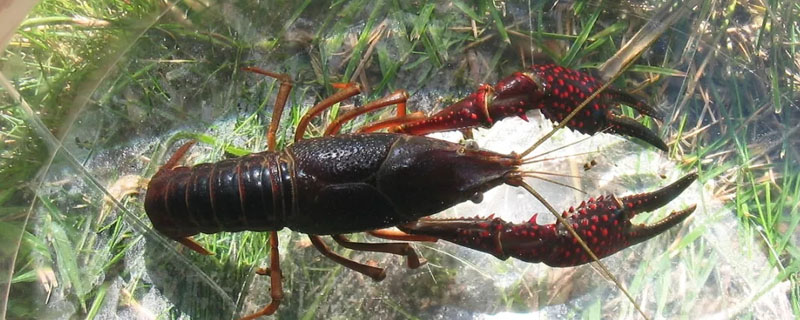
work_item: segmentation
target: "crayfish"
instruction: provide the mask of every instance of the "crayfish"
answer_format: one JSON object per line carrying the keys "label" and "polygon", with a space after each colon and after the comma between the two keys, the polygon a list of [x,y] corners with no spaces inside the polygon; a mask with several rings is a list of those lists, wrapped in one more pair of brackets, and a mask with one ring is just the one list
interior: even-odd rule
{"label": "crayfish", "polygon": [[[478,201],[483,192],[503,184],[531,189],[523,179],[527,173],[519,167],[527,162],[526,154],[502,154],[422,136],[431,132],[489,126],[506,117],[517,116],[524,118],[527,111],[537,108],[552,121],[564,121],[579,104],[600,88],[601,83],[585,73],[553,65],[535,65],[527,70],[515,73],[492,86],[482,84],[474,94],[433,115],[406,114],[406,92],[401,90],[340,116],[326,129],[324,137],[303,139],[309,120],[337,102],[360,93],[357,85],[344,86],[338,93],[318,103],[301,119],[295,133],[295,143],[276,152],[275,131],[292,85],[289,76],[253,68],[247,69],[282,80],[268,134],[268,151],[191,167],[176,166],[193,142],[186,143],[158,171],[149,183],[145,203],[146,212],[157,231],[203,254],[209,253],[190,238],[195,234],[245,230],[270,232],[270,267],[263,272],[271,277],[271,304],[243,320],[275,313],[283,297],[278,249],[277,231],[285,227],[308,234],[315,248],[334,261],[377,280],[385,278],[384,269],[353,261],[331,251],[320,238],[328,234],[342,246],[357,250],[383,252],[406,256],[410,269],[426,263],[408,243],[353,243],[341,234],[367,231],[379,237],[409,241],[433,241],[440,239],[492,254],[502,260],[510,257],[562,267],[579,265],[610,255],[636,243],[646,240],[681,222],[693,212],[694,206],[673,213],[654,225],[632,225],[631,220],[638,212],[655,210],[675,198],[697,178],[696,174],[689,174],[670,185],[654,192],[622,197],[611,195],[589,200],[565,213],[561,223],[544,225],[536,224],[536,216],[521,224],[508,223],[498,218],[468,218],[437,220],[426,217],[468,200]],[[656,134],[632,119],[616,115],[609,110],[617,102],[623,102],[650,116],[656,113],[639,99],[614,89],[603,92],[565,123],[567,127],[589,135],[602,131],[640,138],[663,151],[667,146]],[[396,116],[362,128],[360,133],[337,134],[343,122],[370,111],[389,106],[397,106]],[[404,232],[394,232],[380,229],[395,226]],[[385,128],[389,133],[373,132]]]}

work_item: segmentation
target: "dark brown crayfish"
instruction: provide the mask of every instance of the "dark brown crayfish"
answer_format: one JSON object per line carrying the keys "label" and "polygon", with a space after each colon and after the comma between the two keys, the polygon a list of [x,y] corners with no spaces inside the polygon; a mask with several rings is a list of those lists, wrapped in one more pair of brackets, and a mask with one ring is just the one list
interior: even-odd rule
{"label": "dark brown crayfish", "polygon": [[[514,115],[524,118],[526,110],[539,109],[551,120],[561,121],[586,97],[599,88],[599,82],[584,73],[552,65],[538,65],[502,80],[495,86],[482,85],[476,93],[430,117],[405,113],[406,93],[402,90],[338,117],[326,130],[327,137],[302,139],[310,118],[334,104],[360,92],[356,85],[346,86],[338,93],[314,106],[302,119],[295,134],[296,142],[281,151],[275,151],[275,132],[291,86],[289,76],[251,68],[247,69],[282,80],[268,136],[269,151],[192,167],[176,166],[179,160],[192,144],[182,146],[154,176],[149,184],[145,201],[145,209],[156,230],[204,254],[209,253],[190,238],[194,234],[227,231],[270,231],[270,267],[264,273],[271,276],[271,304],[244,320],[274,313],[283,297],[276,231],[286,227],[309,235],[316,248],[338,263],[378,280],[385,278],[384,269],[359,263],[337,255],[322,242],[320,235],[330,235],[342,246],[356,250],[384,252],[407,256],[409,267],[414,268],[425,263],[407,243],[352,243],[341,234],[368,231],[380,237],[412,241],[441,239],[493,254],[502,259],[512,256],[529,262],[543,262],[553,266],[574,266],[592,261],[566,226],[560,224],[538,225],[535,216],[525,223],[515,224],[496,218],[470,218],[439,220],[424,218],[462,202],[479,199],[482,193],[501,184],[525,187],[522,155],[506,155],[417,135],[437,131],[491,125],[502,118]],[[589,200],[563,214],[570,225],[598,257],[605,257],[634,244],[648,239],[681,222],[694,211],[694,206],[678,212],[651,226],[632,226],[630,220],[638,212],[659,208],[677,196],[696,179],[696,174],[689,174],[661,190],[619,198],[611,195]],[[567,123],[568,127],[590,135],[602,130],[641,138],[664,151],[667,145],[648,129],[632,119],[616,116],[607,109],[615,101],[627,102],[645,114],[652,115],[651,109],[631,96],[614,90],[608,90]],[[365,112],[397,104],[397,116],[368,127],[364,131],[386,128],[395,133],[362,133],[335,135],[343,122]],[[405,233],[374,230],[398,226]]]}

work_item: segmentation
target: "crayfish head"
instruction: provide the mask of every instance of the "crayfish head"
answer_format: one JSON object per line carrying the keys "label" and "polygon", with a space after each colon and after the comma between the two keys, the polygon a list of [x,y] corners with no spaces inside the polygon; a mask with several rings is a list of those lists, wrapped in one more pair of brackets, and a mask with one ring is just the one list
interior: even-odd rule
{"label": "crayfish head", "polygon": [[505,183],[510,172],[516,171],[521,161],[518,156],[501,154],[425,137],[407,136],[402,140],[395,144],[377,176],[377,183],[381,191],[391,198],[391,202],[409,219],[417,218],[437,213],[456,204],[470,200],[478,200],[485,191]]}

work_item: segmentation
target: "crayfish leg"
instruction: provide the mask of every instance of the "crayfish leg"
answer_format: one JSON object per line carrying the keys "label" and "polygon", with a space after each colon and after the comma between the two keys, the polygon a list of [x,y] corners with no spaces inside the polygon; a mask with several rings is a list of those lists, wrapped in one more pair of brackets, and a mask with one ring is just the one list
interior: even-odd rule
{"label": "crayfish leg", "polygon": [[274,151],[276,147],[276,136],[280,121],[283,112],[290,93],[293,87],[292,80],[290,76],[286,74],[278,73],[273,72],[254,67],[246,67],[241,70],[243,70],[263,75],[280,80],[280,85],[278,94],[276,98],[270,125],[267,132],[268,151]]}
{"label": "crayfish leg", "polygon": [[339,255],[329,249],[318,235],[309,235],[310,240],[317,250],[328,258],[339,264],[357,272],[361,273],[371,278],[376,281],[382,281],[386,276],[385,270],[381,268],[359,263]]}
{"label": "crayfish leg", "polygon": [[373,122],[358,129],[357,132],[364,133],[374,132],[379,130],[388,128],[390,132],[394,132],[394,128],[396,128],[406,124],[420,121],[426,118],[423,113],[418,111],[413,113],[401,116],[396,116]]}
{"label": "crayfish leg", "polygon": [[273,314],[279,306],[283,298],[282,281],[282,276],[279,262],[278,239],[277,231],[272,231],[270,234],[270,268],[264,268],[265,272],[269,272],[271,283],[271,303],[259,311],[241,318],[238,320],[251,320],[261,316]]}
{"label": "crayfish leg", "polygon": [[372,111],[391,106],[397,106],[397,117],[406,117],[406,102],[409,96],[405,90],[400,89],[377,100],[372,101],[362,106],[345,113],[336,118],[334,121],[329,124],[324,133],[324,135],[333,135],[338,133],[344,123],[358,116]]}
{"label": "crayfish leg", "polygon": [[353,242],[342,235],[332,235],[333,239],[340,245],[348,249],[362,251],[388,253],[403,256],[405,256],[407,260],[407,264],[410,269],[415,269],[423,265],[428,262],[424,258],[420,258],[414,249],[407,243],[367,243]]}
{"label": "crayfish leg", "polygon": [[399,230],[389,229],[379,229],[377,230],[368,231],[367,233],[375,237],[388,240],[403,241],[426,242],[437,242],[439,239],[431,236],[418,235],[414,235],[403,232]]}
{"label": "crayfish leg", "polygon": [[168,171],[176,167],[178,162],[188,151],[197,141],[192,140],[185,143],[169,158],[165,164],[161,166],[154,177],[165,170]]}
{"label": "crayfish leg", "polygon": [[294,140],[296,142],[303,139],[307,128],[312,118],[321,113],[335,104],[360,93],[360,87],[354,84],[353,86],[348,86],[319,102],[306,112],[301,118],[296,128]]}
{"label": "crayfish leg", "polygon": [[213,255],[213,253],[204,248],[204,247],[197,242],[191,237],[183,237],[185,238],[176,239],[176,241],[190,249],[200,254],[205,255]]}

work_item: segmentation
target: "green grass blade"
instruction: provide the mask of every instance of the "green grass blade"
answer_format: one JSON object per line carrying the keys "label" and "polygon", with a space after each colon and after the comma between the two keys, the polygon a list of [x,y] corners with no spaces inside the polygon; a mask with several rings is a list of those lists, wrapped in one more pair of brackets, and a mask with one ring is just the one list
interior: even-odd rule
{"label": "green grass blade", "polygon": [[487,5],[487,6],[494,21],[498,32],[503,42],[510,44],[511,42],[507,31],[503,23],[499,12],[495,6],[491,4]]}
{"label": "green grass blade", "polygon": [[584,45],[593,29],[594,25],[602,12],[602,8],[598,7],[589,19],[583,26],[583,28],[581,32],[572,44],[569,50],[565,56],[561,59],[560,64],[564,66],[570,66],[574,64],[576,58],[581,51]]}

